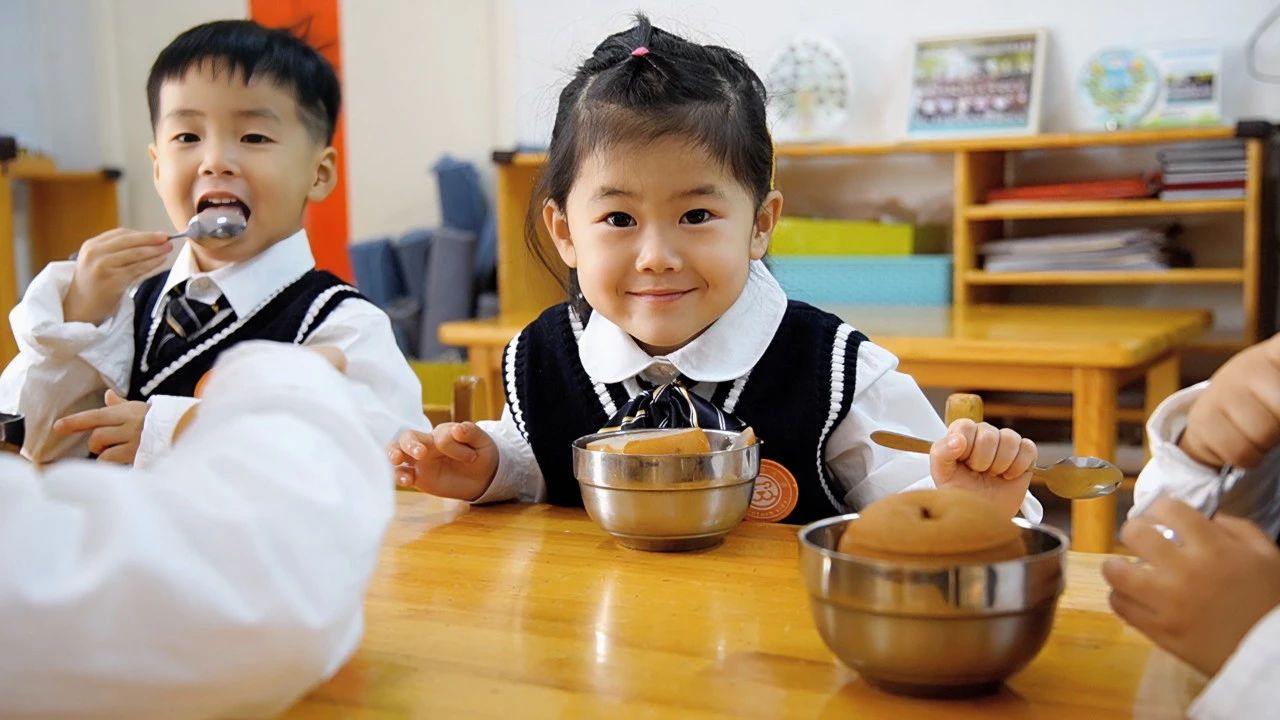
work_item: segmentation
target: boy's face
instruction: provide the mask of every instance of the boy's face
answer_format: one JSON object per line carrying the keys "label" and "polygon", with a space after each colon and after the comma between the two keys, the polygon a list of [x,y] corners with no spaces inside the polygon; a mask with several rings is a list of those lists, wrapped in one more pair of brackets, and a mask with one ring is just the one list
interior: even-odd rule
{"label": "boy's face", "polygon": [[155,185],[176,231],[185,230],[191,217],[218,200],[239,202],[248,222],[243,234],[227,239],[203,238],[192,242],[192,251],[202,271],[248,260],[301,228],[306,203],[322,200],[331,192],[336,180],[336,151],[313,138],[304,124],[292,92],[267,77],[256,76],[246,85],[241,77],[206,62],[193,67],[181,78],[165,82],[160,88],[154,144],[150,146]]}

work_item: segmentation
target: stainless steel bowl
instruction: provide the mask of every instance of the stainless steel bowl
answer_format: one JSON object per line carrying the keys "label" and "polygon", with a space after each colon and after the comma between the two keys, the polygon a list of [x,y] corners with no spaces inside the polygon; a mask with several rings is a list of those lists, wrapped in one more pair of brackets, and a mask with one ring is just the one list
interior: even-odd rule
{"label": "stainless steel bowl", "polygon": [[834,551],[845,527],[859,516],[850,514],[811,523],[799,530],[801,571],[809,594],[813,618],[825,643],[839,659],[873,685],[892,692],[929,697],[974,695],[996,690],[1002,681],[1026,665],[1041,649],[1050,631],[1057,602],[1064,585],[1066,538],[1059,530],[1018,520],[1030,552],[1026,557],[997,563],[958,564],[925,568],[883,560],[863,559]]}
{"label": "stainless steel bowl", "polygon": [[[579,482],[584,505],[591,518],[625,547],[651,551],[682,551],[709,547],[718,543],[743,520],[752,499],[755,478],[759,472],[760,442],[738,449],[688,455],[633,455],[586,449],[588,444],[609,434],[596,434],[577,439],[572,446],[574,475]],[[727,446],[737,433],[707,430],[712,447]],[[639,433],[657,431],[629,431]]]}

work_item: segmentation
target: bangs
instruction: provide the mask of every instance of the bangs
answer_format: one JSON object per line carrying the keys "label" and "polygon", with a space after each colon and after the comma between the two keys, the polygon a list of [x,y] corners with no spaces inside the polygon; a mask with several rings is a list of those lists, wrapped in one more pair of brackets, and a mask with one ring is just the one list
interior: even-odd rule
{"label": "bangs", "polygon": [[665,139],[678,138],[690,148],[702,151],[728,175],[739,180],[757,202],[761,202],[771,189],[766,182],[747,183],[747,179],[759,176],[752,164],[758,162],[760,153],[765,152],[772,163],[772,150],[771,146],[757,147],[737,123],[726,122],[725,109],[721,104],[693,102],[672,106],[629,107],[614,103],[588,102],[575,113],[576,128],[572,131],[573,147],[569,149],[570,162],[575,174],[581,163],[591,154],[610,151],[622,147],[645,147]]}

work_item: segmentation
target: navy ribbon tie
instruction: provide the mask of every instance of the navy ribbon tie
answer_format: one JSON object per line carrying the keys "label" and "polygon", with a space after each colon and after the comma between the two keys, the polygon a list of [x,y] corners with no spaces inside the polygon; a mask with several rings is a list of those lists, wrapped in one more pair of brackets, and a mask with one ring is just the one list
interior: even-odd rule
{"label": "navy ribbon tie", "polygon": [[655,387],[646,387],[642,383],[642,391],[631,399],[601,428],[601,432],[610,432],[639,429],[657,429],[698,427],[715,430],[742,431],[747,425],[735,416],[725,412],[706,399],[690,391],[681,377],[670,383]]}

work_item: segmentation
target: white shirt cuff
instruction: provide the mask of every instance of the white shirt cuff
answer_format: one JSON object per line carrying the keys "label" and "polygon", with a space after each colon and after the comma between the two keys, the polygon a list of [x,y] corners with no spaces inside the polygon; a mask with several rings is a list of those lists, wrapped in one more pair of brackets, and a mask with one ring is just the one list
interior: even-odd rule
{"label": "white shirt cuff", "polygon": [[1269,717],[1276,710],[1275,685],[1280,675],[1280,607],[1277,607],[1257,622],[1241,642],[1227,662],[1188,710],[1188,716],[1197,720]]}
{"label": "white shirt cuff", "polygon": [[486,489],[479,497],[472,501],[472,504],[484,504],[500,502],[510,500],[518,497],[522,488],[520,477],[513,469],[516,465],[516,461],[502,442],[496,442],[499,453],[499,459],[494,478]]}
{"label": "white shirt cuff", "polygon": [[1133,506],[1128,517],[1135,517],[1145,511],[1157,497],[1165,495],[1177,498],[1197,508],[1204,507],[1214,491],[1218,470],[1204,465],[1190,457],[1176,444],[1186,424],[1187,415],[1194,401],[1207,387],[1207,381],[1179,391],[1162,402],[1147,423],[1147,431],[1152,458],[1142,470],[1135,485]]}
{"label": "white shirt cuff", "polygon": [[147,468],[168,452],[172,446],[174,432],[179,421],[189,408],[201,402],[195,398],[181,396],[153,395],[148,400],[149,409],[144,420],[138,451],[135,457],[134,466],[138,468]]}

